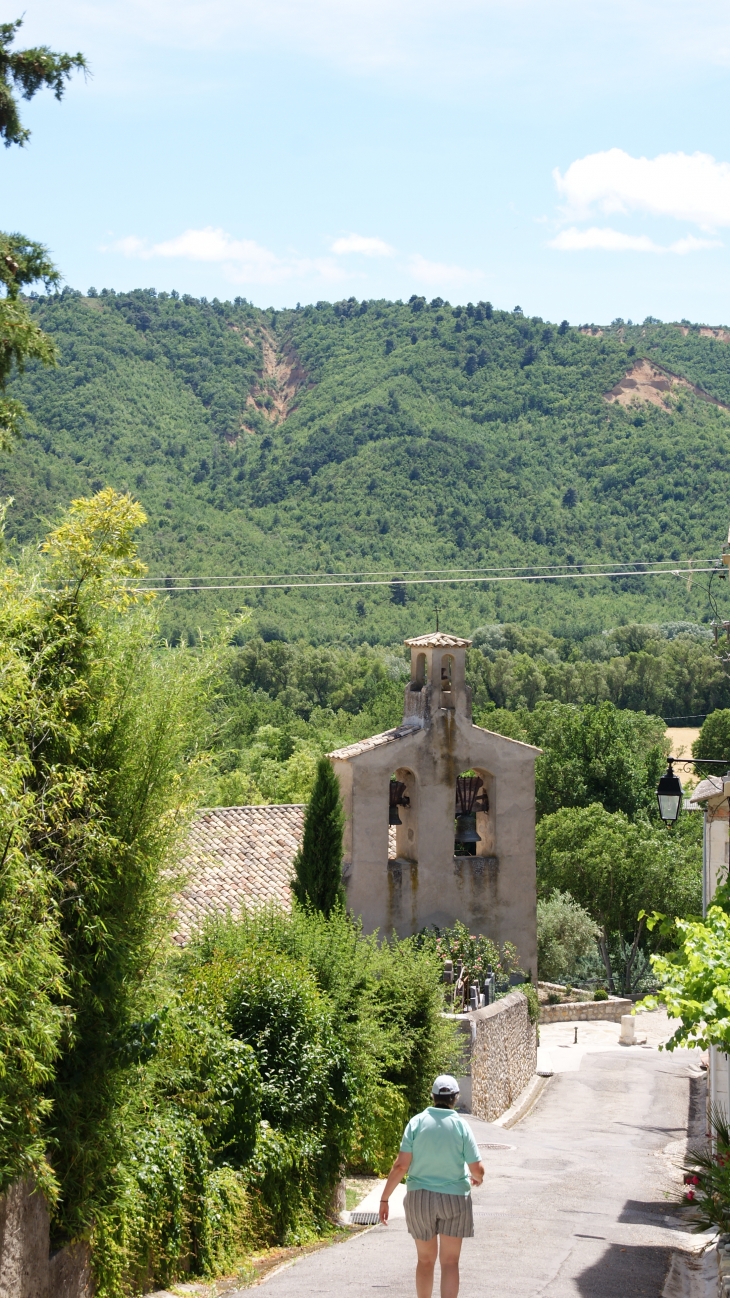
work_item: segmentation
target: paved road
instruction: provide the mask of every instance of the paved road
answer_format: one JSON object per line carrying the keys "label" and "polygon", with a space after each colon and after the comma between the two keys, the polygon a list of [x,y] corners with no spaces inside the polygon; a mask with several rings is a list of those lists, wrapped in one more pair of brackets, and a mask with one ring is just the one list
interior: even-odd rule
{"label": "paved road", "polygon": [[[483,1150],[487,1171],[484,1187],[474,1192],[476,1236],[463,1247],[461,1298],[574,1298],[656,1298],[661,1292],[673,1248],[693,1245],[672,1203],[680,1179],[672,1160],[686,1136],[692,1106],[700,1126],[703,1080],[696,1052],[659,1053],[655,1045],[668,1031],[664,1015],[642,1018],[650,1037],[645,1046],[618,1047],[618,1025],[580,1025],[577,1049],[572,1025],[558,1024],[543,1029],[542,1038],[557,1070],[530,1114],[509,1131],[469,1118],[480,1144],[510,1145],[510,1149]],[[366,1298],[381,1294],[414,1296],[414,1249],[402,1219],[305,1258],[266,1281],[266,1298]]]}

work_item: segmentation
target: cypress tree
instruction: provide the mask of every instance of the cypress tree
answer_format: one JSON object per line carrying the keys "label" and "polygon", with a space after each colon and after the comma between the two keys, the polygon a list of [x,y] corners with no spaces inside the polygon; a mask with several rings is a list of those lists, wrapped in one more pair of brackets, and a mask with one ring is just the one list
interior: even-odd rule
{"label": "cypress tree", "polygon": [[342,880],[342,858],[344,819],[338,780],[328,758],[323,757],[318,762],[315,783],[305,817],[302,845],[294,861],[295,877],[292,881],[292,890],[299,903],[314,908],[328,917],[338,902],[344,903],[345,895]]}

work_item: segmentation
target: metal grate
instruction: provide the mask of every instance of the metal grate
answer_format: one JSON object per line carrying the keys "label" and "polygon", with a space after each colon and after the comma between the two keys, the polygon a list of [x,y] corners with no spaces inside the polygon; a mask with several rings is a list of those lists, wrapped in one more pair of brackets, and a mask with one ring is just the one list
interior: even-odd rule
{"label": "metal grate", "polygon": [[512,1150],[516,1148],[514,1145],[503,1143],[488,1142],[486,1143],[479,1143],[477,1147],[481,1150]]}

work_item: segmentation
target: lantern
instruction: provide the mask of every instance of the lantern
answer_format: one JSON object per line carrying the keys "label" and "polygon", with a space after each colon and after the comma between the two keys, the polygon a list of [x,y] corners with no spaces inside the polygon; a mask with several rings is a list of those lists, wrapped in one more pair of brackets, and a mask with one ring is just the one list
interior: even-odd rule
{"label": "lantern", "polygon": [[669,757],[667,771],[660,779],[657,788],[657,796],[661,819],[668,823],[674,823],[678,819],[683,795],[682,785],[673,770],[672,759]]}

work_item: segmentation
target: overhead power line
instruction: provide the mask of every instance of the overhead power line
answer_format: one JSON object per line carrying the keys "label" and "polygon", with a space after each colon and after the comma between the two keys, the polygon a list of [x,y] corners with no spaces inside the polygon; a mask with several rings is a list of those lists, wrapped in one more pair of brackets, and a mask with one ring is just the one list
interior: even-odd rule
{"label": "overhead power line", "polygon": [[[476,567],[472,565],[458,568],[414,569],[397,568],[388,570],[323,572],[287,572],[276,574],[244,574],[232,575],[186,574],[174,575],[170,574],[148,575],[141,580],[152,582],[184,581],[188,582],[237,581],[283,581],[288,578],[299,580],[303,578],[384,578],[413,577],[457,573],[472,574],[476,580],[487,579],[477,574],[495,573],[546,572],[556,572],[564,569],[566,565],[533,564],[507,565],[499,567]],[[637,565],[667,563],[688,563],[692,566],[697,563],[709,563],[713,561],[711,556],[680,560],[657,560],[637,559],[601,562],[592,560],[576,560],[569,567],[578,569],[587,568],[631,567],[637,570]],[[692,571],[704,571],[693,567]]]}
{"label": "overhead power line", "polygon": [[626,570],[587,572],[574,571],[531,573],[485,576],[483,572],[464,577],[388,577],[384,579],[348,580],[305,582],[293,581],[243,582],[226,585],[201,584],[182,586],[147,586],[133,588],[142,593],[146,592],[177,593],[197,593],[207,591],[238,590],[284,590],[288,592],[301,589],[321,589],[351,587],[366,587],[400,585],[468,584],[475,582],[485,583],[554,581],[568,579],[644,577],[657,575],[678,577],[715,572],[715,567],[691,567],[685,568],[648,568],[631,571]]}

